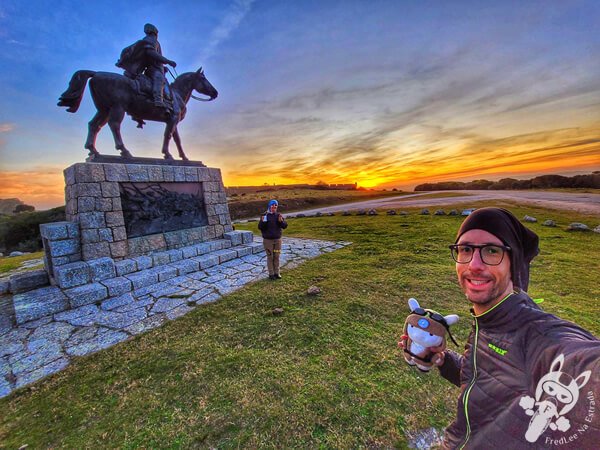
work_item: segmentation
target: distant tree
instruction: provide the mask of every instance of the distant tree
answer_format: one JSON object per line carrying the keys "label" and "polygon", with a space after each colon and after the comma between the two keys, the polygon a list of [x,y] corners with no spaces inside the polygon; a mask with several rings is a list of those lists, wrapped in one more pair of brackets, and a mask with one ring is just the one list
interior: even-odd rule
{"label": "distant tree", "polygon": [[24,212],[31,212],[35,211],[35,207],[30,205],[22,204],[20,204],[16,206],[13,212],[14,213],[16,214]]}

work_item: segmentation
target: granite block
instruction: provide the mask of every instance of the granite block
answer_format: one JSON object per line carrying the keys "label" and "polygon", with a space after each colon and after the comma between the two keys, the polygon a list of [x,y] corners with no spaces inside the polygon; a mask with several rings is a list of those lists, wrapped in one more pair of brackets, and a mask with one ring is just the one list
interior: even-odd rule
{"label": "granite block", "polygon": [[163,168],[160,166],[148,166],[147,168],[149,181],[152,182],[162,182],[164,181]]}
{"label": "granite block", "polygon": [[131,293],[125,293],[125,294],[117,296],[112,297],[106,300],[101,303],[101,309],[106,310],[110,310],[121,307],[127,305],[132,304],[135,300]]}
{"label": "granite block", "polygon": [[10,292],[10,281],[8,280],[0,280],[0,295],[4,295]]}
{"label": "granite block", "polygon": [[199,256],[205,254],[206,254],[212,251],[212,247],[211,247],[210,243],[206,242],[205,243],[201,243],[194,246]]}
{"label": "granite block", "polygon": [[132,164],[128,164],[126,167],[131,182],[148,182],[149,178],[148,174],[147,167],[143,165]]}
{"label": "granite block", "polygon": [[164,166],[162,167],[164,180],[166,182],[171,182],[175,181],[174,175],[174,171],[172,166]]}
{"label": "granite block", "polygon": [[69,255],[76,254],[80,252],[80,241],[77,239],[64,239],[62,240],[52,240],[48,241],[49,252],[52,257],[57,257]]}
{"label": "granite block", "polygon": [[179,261],[183,259],[183,251],[179,249],[173,249],[175,250],[171,250],[164,252],[169,255],[169,258],[170,262],[174,262]]}
{"label": "granite block", "polygon": [[255,254],[259,253],[263,251],[264,251],[264,247],[262,243],[263,242],[253,242],[248,246],[252,248],[252,253]]}
{"label": "granite block", "polygon": [[103,182],[105,183],[101,183],[101,187],[102,197],[108,199],[120,197],[119,185],[115,182]]}
{"label": "granite block", "polygon": [[104,212],[87,212],[79,214],[79,222],[82,229],[94,229],[106,227],[105,214]]}
{"label": "granite block", "polygon": [[147,256],[139,256],[131,259],[135,262],[137,266],[137,270],[141,271],[153,267],[153,261],[151,257]]}
{"label": "granite block", "polygon": [[112,233],[114,238],[114,241],[122,241],[127,239],[126,229],[123,225],[122,227],[115,227],[112,229]]}
{"label": "granite block", "polygon": [[76,197],[98,197],[102,196],[100,183],[79,183],[75,185],[75,190]]}
{"label": "granite block", "polygon": [[106,181],[119,182],[128,182],[129,179],[126,168],[124,164],[105,164],[104,166]]}
{"label": "granite block", "polygon": [[49,284],[48,273],[44,270],[35,270],[16,274],[10,277],[10,289],[13,294],[29,291]]}
{"label": "granite block", "polygon": [[251,231],[240,231],[240,232],[242,235],[242,243],[245,244],[249,244],[253,242],[254,235],[253,234]]}
{"label": "granite block", "polygon": [[40,231],[41,237],[47,239],[51,241],[63,239],[67,239],[69,236],[67,226],[71,222],[56,222],[52,223],[40,224]]}
{"label": "granite block", "polygon": [[74,166],[74,177],[76,183],[82,183],[103,181],[106,179],[105,176],[103,164],[85,163],[76,163]]}
{"label": "granite block", "polygon": [[110,228],[99,228],[98,230],[99,240],[102,242],[112,242],[114,241],[113,236],[112,229]]}
{"label": "granite block", "polygon": [[97,229],[84,229],[86,230],[82,230],[82,242],[85,243],[96,243],[100,241],[99,235]]}
{"label": "granite block", "polygon": [[226,233],[225,233],[223,237],[231,242],[232,246],[240,245],[243,243],[243,239],[242,232],[240,231],[234,231]]}
{"label": "granite block", "polygon": [[99,283],[93,283],[64,290],[64,294],[68,297],[71,308],[78,308],[78,307],[102,301],[108,297],[108,292],[107,287]]}
{"label": "granite block", "polygon": [[119,331],[109,330],[102,328],[92,337],[82,342],[72,346],[67,347],[66,351],[68,355],[83,356],[112,346],[127,339],[129,337],[126,333]]}
{"label": "granite block", "polygon": [[229,210],[227,204],[215,204],[215,213],[218,215],[227,215],[229,214]]}
{"label": "granite block", "polygon": [[188,259],[176,262],[170,264],[170,266],[176,269],[179,275],[183,275],[189,273],[197,271],[200,269],[200,265],[198,261],[194,258],[192,259]]}
{"label": "granite block", "polygon": [[208,255],[199,256],[195,258],[191,258],[194,260],[198,262],[199,264],[199,269],[204,269],[219,264],[219,258],[217,255],[211,254],[206,254]]}
{"label": "granite block", "polygon": [[193,167],[184,167],[185,171],[185,181],[190,182],[198,182],[199,180],[198,175],[197,168]]}
{"label": "granite block", "polygon": [[113,210],[113,202],[112,198],[96,198],[95,201],[95,210],[104,212]]}
{"label": "granite block", "polygon": [[90,269],[87,262],[80,261],[60,266],[54,268],[54,277],[56,284],[62,288],[70,288],[88,283],[91,278]]}
{"label": "granite block", "polygon": [[91,212],[96,210],[95,205],[95,198],[93,197],[81,197],[77,198],[77,209],[78,213],[89,212]]}
{"label": "granite block", "polygon": [[120,197],[113,197],[112,199],[113,211],[122,211],[122,205]]}
{"label": "granite block", "polygon": [[95,282],[112,278],[116,276],[115,264],[113,258],[108,257],[101,258],[87,261],[90,269],[90,273],[91,281]]}
{"label": "granite block", "polygon": [[123,240],[124,241],[113,242],[109,243],[111,257],[114,258],[120,258],[118,259],[128,256],[128,250],[127,241]]}
{"label": "granite block", "polygon": [[185,167],[181,166],[175,166],[173,167],[174,175],[174,181],[179,182],[184,182],[186,181],[185,174]]}
{"label": "granite block", "polygon": [[236,251],[237,255],[237,257],[241,257],[251,255],[252,253],[252,248],[248,246],[239,246],[234,249]]}
{"label": "granite block", "polygon": [[185,258],[185,259],[197,256],[198,254],[196,246],[189,246],[181,249],[183,258]]}
{"label": "granite block", "polygon": [[63,170],[64,178],[65,178],[65,182],[67,186],[73,185],[76,182],[75,177],[75,168],[73,165]]}
{"label": "granite block", "polygon": [[165,251],[166,252],[158,252],[151,255],[153,262],[154,266],[166,264],[170,262],[170,257],[169,253]]}
{"label": "granite block", "polygon": [[56,287],[44,287],[27,293],[17,294],[13,296],[13,301],[15,312],[15,320],[18,325],[52,314],[66,310],[69,306],[68,299],[62,292],[60,288]]}
{"label": "granite block", "polygon": [[199,181],[204,182],[208,182],[211,180],[210,175],[210,169],[205,167],[201,168],[197,168],[198,176]]}
{"label": "granite block", "polygon": [[224,232],[234,231],[232,230],[234,230],[232,225],[230,224],[225,224],[227,225],[223,225]]}
{"label": "granite block", "polygon": [[[124,220],[123,213],[120,211],[108,212],[104,213],[105,217],[105,221],[102,226],[114,227],[123,226],[125,225]],[[95,228],[101,228],[99,226]],[[101,214],[103,213],[98,213]]]}
{"label": "granite block", "polygon": [[122,276],[134,272],[138,270],[136,262],[134,259],[123,259],[125,260],[115,262],[115,268],[117,276]]}
{"label": "granite block", "polygon": [[69,239],[70,238],[78,238],[80,237],[80,233],[79,224],[76,222],[64,222],[67,229]]}
{"label": "granite block", "polygon": [[139,289],[150,285],[158,282],[158,274],[151,269],[147,269],[131,274],[125,275],[125,277],[131,281],[133,285],[133,289]]}
{"label": "granite block", "polygon": [[110,297],[119,296],[126,293],[130,292],[132,289],[132,282],[128,279],[124,277],[116,277],[114,278],[106,279],[100,282],[108,288],[108,294]]}
{"label": "granite block", "polygon": [[170,265],[164,265],[150,269],[155,272],[158,276],[159,282],[174,278],[179,274],[176,268],[169,264]]}
{"label": "granite block", "polygon": [[99,242],[97,243],[89,243],[83,244],[82,249],[82,255],[84,260],[88,260],[101,258],[106,257],[110,257],[111,255],[109,243],[105,242]]}

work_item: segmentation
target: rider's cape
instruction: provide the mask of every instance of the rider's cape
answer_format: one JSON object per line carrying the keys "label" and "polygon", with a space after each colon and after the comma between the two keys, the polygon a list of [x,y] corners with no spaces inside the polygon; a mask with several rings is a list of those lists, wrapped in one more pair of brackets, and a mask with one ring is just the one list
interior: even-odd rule
{"label": "rider's cape", "polygon": [[115,65],[125,70],[125,75],[131,78],[133,78],[142,73],[145,68],[144,57],[146,49],[153,47],[148,41],[142,39],[137,41],[133,44],[123,49],[119,59]]}

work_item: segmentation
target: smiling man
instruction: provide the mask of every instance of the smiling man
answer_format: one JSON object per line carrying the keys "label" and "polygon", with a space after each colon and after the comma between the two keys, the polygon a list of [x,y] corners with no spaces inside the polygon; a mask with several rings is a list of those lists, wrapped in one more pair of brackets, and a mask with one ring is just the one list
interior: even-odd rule
{"label": "smiling man", "polygon": [[460,285],[472,307],[473,327],[463,355],[447,350],[437,362],[442,376],[461,388],[456,419],[445,431],[444,448],[501,449],[538,448],[598,448],[600,437],[600,341],[584,329],[545,312],[527,295],[530,262],[539,252],[537,235],[525,227],[507,210],[496,208],[485,208],[474,211],[462,224],[454,244],[450,247]]}

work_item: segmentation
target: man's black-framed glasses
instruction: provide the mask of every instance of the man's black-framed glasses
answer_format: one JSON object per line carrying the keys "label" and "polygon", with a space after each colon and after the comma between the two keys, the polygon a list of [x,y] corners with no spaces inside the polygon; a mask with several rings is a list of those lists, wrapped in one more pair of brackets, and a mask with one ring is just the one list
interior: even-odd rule
{"label": "man's black-framed glasses", "polygon": [[455,345],[458,345],[454,339],[450,332],[449,326],[446,320],[442,315],[438,313],[424,308],[419,307],[414,309],[411,313],[421,316],[429,316],[433,320],[443,325],[446,329],[450,338]]}
{"label": "man's black-framed glasses", "polygon": [[465,264],[471,262],[476,249],[479,249],[481,259],[483,263],[493,266],[500,264],[503,260],[505,253],[511,250],[509,246],[490,244],[481,245],[469,244],[454,244],[449,246],[453,259],[460,264]]}

